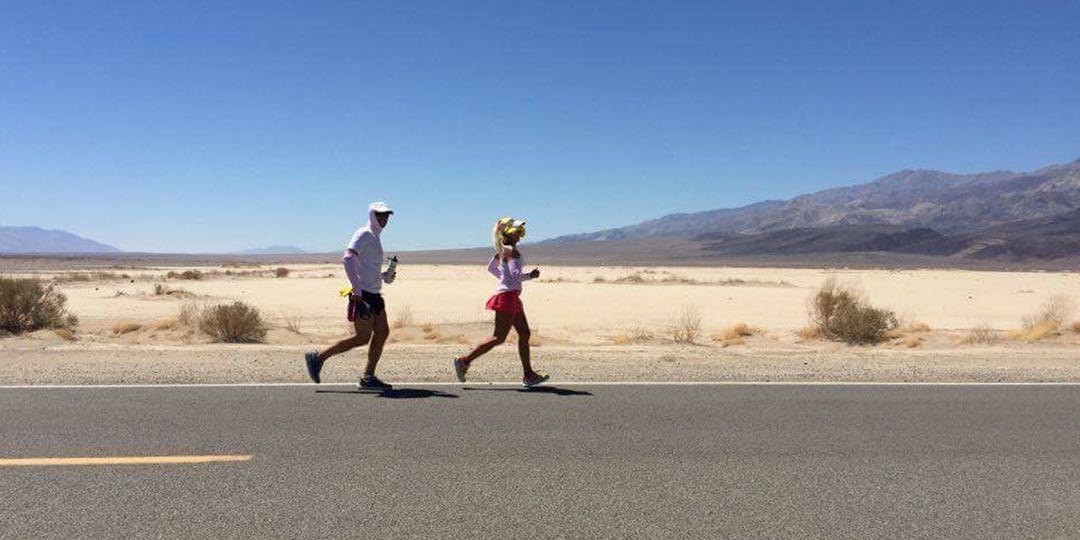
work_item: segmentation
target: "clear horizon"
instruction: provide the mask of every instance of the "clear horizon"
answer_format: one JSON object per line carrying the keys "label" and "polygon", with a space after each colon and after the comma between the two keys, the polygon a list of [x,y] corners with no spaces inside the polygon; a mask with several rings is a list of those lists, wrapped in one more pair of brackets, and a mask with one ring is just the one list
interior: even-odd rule
{"label": "clear horizon", "polygon": [[1002,170],[1027,171],[1080,158],[1080,28],[1080,6],[1061,1],[1016,6],[783,2],[750,7],[709,2],[626,7],[620,3],[563,4],[385,3],[300,5],[270,1],[242,7],[203,3],[110,2],[76,7],[43,3],[9,6],[0,25],[0,119],[0,225],[62,229],[127,251],[216,253],[291,244],[312,252],[335,251],[364,220],[367,202],[386,199],[399,212],[385,239],[389,250],[436,249],[484,245],[494,218],[514,214],[530,221],[530,240],[622,226],[668,214],[732,207],[863,182],[906,168],[968,173]]}

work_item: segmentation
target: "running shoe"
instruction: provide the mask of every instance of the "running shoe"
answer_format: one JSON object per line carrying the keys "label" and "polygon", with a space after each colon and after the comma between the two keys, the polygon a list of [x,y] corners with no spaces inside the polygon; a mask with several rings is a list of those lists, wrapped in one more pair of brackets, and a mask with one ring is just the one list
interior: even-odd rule
{"label": "running shoe", "polygon": [[305,362],[308,374],[312,381],[318,384],[321,382],[320,374],[325,360],[320,359],[317,351],[310,351],[305,354]]}
{"label": "running shoe", "polygon": [[466,374],[468,369],[468,365],[460,358],[456,357],[453,360],[453,365],[455,372],[457,380],[462,383],[466,382]]}
{"label": "running shoe", "polygon": [[541,374],[534,372],[529,375],[523,377],[523,385],[528,388],[536,386],[545,382],[549,380],[550,376],[545,374]]}
{"label": "running shoe", "polygon": [[372,390],[387,391],[392,389],[393,386],[380,380],[376,377],[372,375],[363,377],[358,384],[358,389],[363,390]]}

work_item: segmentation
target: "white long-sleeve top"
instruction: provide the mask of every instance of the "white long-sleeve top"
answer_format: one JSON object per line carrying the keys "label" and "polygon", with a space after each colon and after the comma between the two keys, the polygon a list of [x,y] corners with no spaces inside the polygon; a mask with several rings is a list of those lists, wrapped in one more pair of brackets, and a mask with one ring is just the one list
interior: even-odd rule
{"label": "white long-sleeve top", "polygon": [[522,291],[522,282],[532,279],[528,273],[524,273],[525,262],[524,255],[518,250],[518,257],[500,260],[497,255],[493,256],[489,262],[488,271],[499,280],[496,289],[496,293],[515,291]]}

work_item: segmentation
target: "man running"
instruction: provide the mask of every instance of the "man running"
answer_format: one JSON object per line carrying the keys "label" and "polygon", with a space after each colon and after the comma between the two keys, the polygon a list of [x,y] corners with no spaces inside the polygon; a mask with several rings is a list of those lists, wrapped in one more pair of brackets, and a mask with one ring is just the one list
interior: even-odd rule
{"label": "man running", "polygon": [[322,352],[314,350],[305,354],[305,362],[309,376],[316,383],[320,382],[320,373],[325,361],[333,356],[364,345],[369,345],[367,363],[358,385],[359,389],[390,390],[392,385],[380,381],[374,373],[389,334],[389,328],[384,300],[380,293],[383,282],[391,284],[396,277],[393,271],[382,271],[383,251],[380,236],[394,211],[382,201],[370,204],[367,226],[360,228],[354,233],[342,259],[346,274],[352,286],[347,309],[347,319],[354,324],[355,334],[338,342]]}

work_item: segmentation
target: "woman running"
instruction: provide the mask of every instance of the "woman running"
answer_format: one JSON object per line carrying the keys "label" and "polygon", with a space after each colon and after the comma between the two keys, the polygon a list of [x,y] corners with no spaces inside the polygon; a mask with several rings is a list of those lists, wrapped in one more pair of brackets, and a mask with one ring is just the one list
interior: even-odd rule
{"label": "woman running", "polygon": [[509,217],[500,219],[495,226],[493,234],[495,253],[488,265],[488,271],[499,280],[495,294],[487,303],[487,309],[495,312],[495,324],[493,336],[480,344],[467,355],[454,358],[453,363],[457,379],[461,382],[465,382],[468,369],[473,361],[505,341],[512,326],[518,335],[518,350],[523,370],[523,383],[527,388],[546,382],[550,376],[539,374],[532,369],[530,355],[530,330],[520,297],[523,281],[540,277],[540,271],[536,269],[524,274],[525,260],[517,244],[526,234],[524,221]]}

